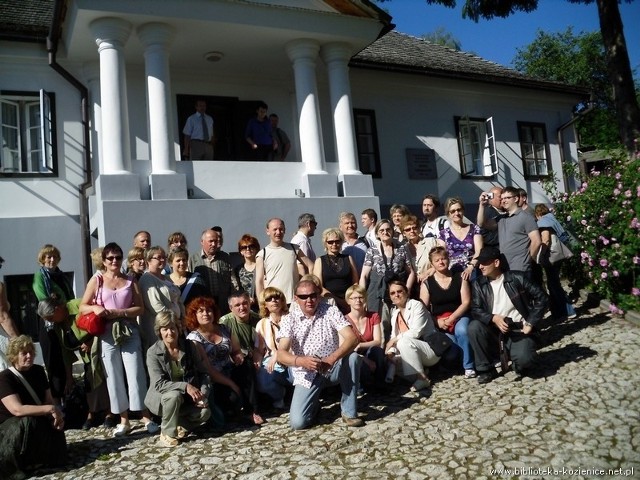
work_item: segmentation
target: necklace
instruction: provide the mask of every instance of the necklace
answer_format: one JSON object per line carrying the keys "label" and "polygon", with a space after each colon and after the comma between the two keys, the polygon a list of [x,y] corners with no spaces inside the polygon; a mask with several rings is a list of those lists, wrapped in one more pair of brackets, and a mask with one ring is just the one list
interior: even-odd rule
{"label": "necklace", "polygon": [[329,254],[325,257],[327,258],[327,262],[332,271],[336,273],[341,272],[344,267],[344,257],[335,255],[329,255]]}

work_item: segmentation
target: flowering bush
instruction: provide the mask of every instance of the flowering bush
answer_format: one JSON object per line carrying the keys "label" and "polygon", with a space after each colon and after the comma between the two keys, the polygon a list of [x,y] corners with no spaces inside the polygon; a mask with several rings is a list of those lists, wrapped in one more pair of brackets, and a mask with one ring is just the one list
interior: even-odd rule
{"label": "flowering bush", "polygon": [[620,314],[629,309],[640,311],[640,153],[630,158],[625,154],[619,154],[603,172],[593,170],[584,178],[578,191],[569,194],[565,193],[557,194],[554,178],[543,186],[555,204],[555,215],[574,235],[577,240],[574,250],[575,254],[567,266],[572,277],[583,285],[589,285],[591,289],[612,302],[611,312]]}

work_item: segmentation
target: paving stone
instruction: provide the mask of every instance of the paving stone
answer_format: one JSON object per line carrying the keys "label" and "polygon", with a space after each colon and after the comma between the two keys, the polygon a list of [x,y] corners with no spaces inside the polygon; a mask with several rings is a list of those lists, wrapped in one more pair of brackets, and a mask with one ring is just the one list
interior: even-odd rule
{"label": "paving stone", "polygon": [[71,462],[66,471],[35,471],[35,478],[66,480],[209,478],[254,480],[351,479],[497,479],[490,470],[504,468],[618,468],[640,470],[640,354],[640,328],[597,311],[583,311],[577,319],[553,327],[542,333],[547,340],[539,353],[544,362],[538,373],[517,383],[512,372],[484,386],[456,375],[448,378],[434,372],[435,383],[429,397],[407,393],[407,385],[396,385],[397,390],[384,394],[366,394],[358,402],[367,423],[364,428],[350,429],[339,418],[339,395],[328,396],[323,402],[318,425],[306,431],[291,432],[287,414],[273,416],[261,427],[229,426],[226,431],[212,431],[190,436],[175,449],[159,447],[156,436],[149,436],[138,429],[126,439],[114,439],[106,429],[96,428],[89,431],[72,430],[67,432]]}

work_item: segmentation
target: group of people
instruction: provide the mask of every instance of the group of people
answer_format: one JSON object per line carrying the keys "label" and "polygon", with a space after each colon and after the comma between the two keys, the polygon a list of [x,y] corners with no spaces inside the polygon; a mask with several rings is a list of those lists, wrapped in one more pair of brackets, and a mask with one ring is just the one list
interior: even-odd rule
{"label": "group of people", "polygon": [[[365,424],[358,414],[358,398],[364,391],[390,388],[397,378],[405,380],[416,393],[430,387],[429,369],[438,364],[484,384],[496,378],[499,359],[521,377],[535,364],[536,352],[535,331],[541,327],[548,301],[535,261],[555,236],[566,240],[566,232],[545,205],[539,205],[533,213],[519,189],[496,187],[480,196],[476,224],[466,219],[464,202],[458,197],[446,199],[444,216],[438,215],[439,201],[433,194],[424,196],[422,222],[401,204],[392,206],[389,219],[379,219],[372,208],[360,213],[365,234],[358,236],[356,215],[347,211],[340,214],[337,226],[322,230],[323,255],[315,253],[310,240],[319,224],[312,213],[300,214],[296,233],[287,242],[284,220],[272,217],[265,224],[268,243],[263,247],[251,233],[241,236],[234,256],[223,251],[223,230],[218,226],[202,231],[199,248],[190,256],[185,235],[177,231],[168,236],[167,247],[153,246],[149,232],[137,232],[127,257],[119,245],[110,243],[92,253],[96,271],[78,300],[60,267],[60,251],[46,244],[37,257],[41,265],[32,282],[42,323],[39,339],[48,376],[33,364],[34,344],[0,317],[11,337],[8,361],[32,383],[40,404],[11,370],[0,373],[0,431],[11,428],[10,418],[35,418],[33,429],[23,430],[31,442],[43,438],[36,428],[49,428],[54,442],[64,442],[60,402],[75,384],[70,367],[77,358],[83,359],[89,412],[83,428],[92,428],[100,411],[106,411],[104,426],[112,426],[114,437],[126,436],[132,430],[128,412],[137,412],[147,433],[160,432],[159,442],[171,448],[201,424],[221,425],[233,414],[255,425],[263,424],[265,410],[283,411],[290,398],[290,425],[294,430],[311,426],[319,409],[320,392],[329,385],[340,385],[342,421],[353,428]],[[559,283],[559,264],[544,263],[553,319],[576,316]],[[103,332],[92,336],[78,327],[79,315],[97,317]],[[13,467],[0,458],[0,472],[18,470],[29,458],[14,455]],[[49,414],[54,423],[40,421]]]}
{"label": "group of people", "polygon": [[[268,108],[267,104],[261,101],[257,104],[255,117],[250,118],[246,126],[243,137],[249,147],[247,154],[249,160],[264,161],[285,161],[291,147],[291,143],[287,134],[279,126],[279,118],[277,114],[273,113],[267,116]],[[203,98],[195,101],[195,112],[187,118],[182,132],[184,140],[182,154],[183,158],[193,161],[204,160],[213,160],[216,140],[214,118],[206,113],[207,103]]]}

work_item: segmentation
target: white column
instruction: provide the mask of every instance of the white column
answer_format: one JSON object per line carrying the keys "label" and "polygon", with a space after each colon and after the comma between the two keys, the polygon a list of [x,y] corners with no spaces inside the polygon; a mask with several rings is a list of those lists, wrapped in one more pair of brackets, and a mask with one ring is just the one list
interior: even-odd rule
{"label": "white column", "polygon": [[316,41],[308,39],[300,39],[287,43],[286,52],[293,64],[299,121],[300,147],[302,156],[302,160],[305,164],[307,174],[321,174],[326,173],[323,166],[324,156],[322,141],[322,134],[319,113],[315,67],[320,47]]}
{"label": "white column", "polygon": [[340,175],[351,174],[361,174],[358,167],[353,120],[348,64],[352,54],[347,44],[337,42],[322,46],[322,57],[327,66],[328,74],[335,140]]}
{"label": "white column", "polygon": [[147,91],[149,138],[150,144],[152,167],[152,174],[166,174],[175,172],[175,151],[171,126],[173,121],[170,100],[170,89],[169,56],[167,48],[174,36],[174,29],[168,25],[160,23],[148,23],[137,28],[137,34],[145,49],[144,53]]}
{"label": "white column", "polygon": [[119,18],[104,17],[93,21],[90,25],[90,29],[98,46],[100,61],[100,74],[102,125],[102,174],[119,174],[131,172],[131,160],[125,64],[123,54],[123,49],[131,31],[131,24]]}

